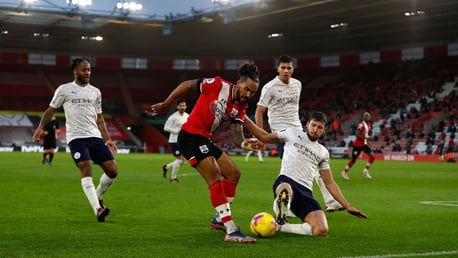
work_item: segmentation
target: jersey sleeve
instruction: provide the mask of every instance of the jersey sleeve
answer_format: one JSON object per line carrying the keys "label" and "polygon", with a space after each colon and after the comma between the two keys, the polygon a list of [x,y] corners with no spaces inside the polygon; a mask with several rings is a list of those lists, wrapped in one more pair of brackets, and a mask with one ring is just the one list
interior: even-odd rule
{"label": "jersey sleeve", "polygon": [[164,126],[164,131],[175,134],[178,134],[181,129],[181,127],[179,124],[178,117],[177,119],[177,114],[176,112],[170,116],[166,121],[165,125]]}
{"label": "jersey sleeve", "polygon": [[242,124],[244,123],[244,118],[246,114],[246,111],[248,107],[248,104],[246,103],[244,104],[236,103],[233,107],[232,111],[230,112],[235,114],[231,120],[231,123],[235,123]]}
{"label": "jersey sleeve", "polygon": [[280,130],[276,132],[277,134],[277,136],[281,143],[285,143],[287,140],[288,136],[287,129],[284,129]]}
{"label": "jersey sleeve", "polygon": [[167,132],[170,132],[171,130],[171,126],[172,122],[173,114],[172,115],[168,117],[164,125],[163,130]]}
{"label": "jersey sleeve", "polygon": [[64,102],[65,98],[65,91],[64,87],[60,86],[55,90],[54,95],[49,105],[50,106],[57,109],[61,107]]}
{"label": "jersey sleeve", "polygon": [[102,98],[101,91],[98,89],[96,89],[97,96],[96,103],[96,112],[97,114],[101,114],[102,112]]}
{"label": "jersey sleeve", "polygon": [[318,169],[319,171],[324,170],[330,169],[330,157],[329,152],[323,145],[322,148],[322,155],[320,163],[318,165]]}
{"label": "jersey sleeve", "polygon": [[271,96],[270,92],[269,87],[263,87],[261,91],[260,97],[258,102],[257,105],[267,107],[270,102]]}
{"label": "jersey sleeve", "polygon": [[200,86],[199,88],[201,93],[204,94],[209,94],[213,92],[217,92],[219,89],[219,87],[215,87],[215,85],[220,85],[221,83],[221,79],[217,76],[218,77],[210,78],[205,78],[201,80]]}

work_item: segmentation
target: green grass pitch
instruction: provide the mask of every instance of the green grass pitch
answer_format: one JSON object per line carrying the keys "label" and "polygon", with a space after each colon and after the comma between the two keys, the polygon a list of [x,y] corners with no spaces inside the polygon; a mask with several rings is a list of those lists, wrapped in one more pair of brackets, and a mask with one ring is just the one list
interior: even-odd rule
{"label": "green grass pitch", "polygon": [[[256,244],[237,244],[224,242],[224,233],[209,229],[209,221],[214,214],[209,198],[208,187],[195,170],[186,163],[180,170],[179,183],[172,183],[162,177],[161,164],[173,160],[172,154],[133,154],[116,156],[120,175],[104,198],[112,212],[105,223],[98,223],[81,189],[79,173],[68,153],[57,153],[52,168],[41,164],[41,153],[0,153],[0,257],[364,257],[407,257],[430,256],[449,257],[458,256],[458,165],[449,163],[376,162],[371,170],[372,180],[364,178],[361,172],[366,161],[358,161],[350,172],[351,181],[344,181],[339,175],[347,160],[334,159],[331,163],[335,178],[347,199],[356,207],[365,211],[369,216],[368,220],[359,219],[344,212],[326,214],[330,229],[329,236],[321,238],[279,233],[270,238],[258,240]],[[279,158],[269,157],[261,164],[254,155],[246,163],[241,156],[235,156],[234,160],[243,173],[232,209],[235,222],[249,235],[249,219],[258,212],[265,211],[272,213],[272,184],[281,164]],[[94,169],[94,180],[97,185],[102,170],[97,165]],[[315,197],[322,203],[321,193],[315,188]]]}

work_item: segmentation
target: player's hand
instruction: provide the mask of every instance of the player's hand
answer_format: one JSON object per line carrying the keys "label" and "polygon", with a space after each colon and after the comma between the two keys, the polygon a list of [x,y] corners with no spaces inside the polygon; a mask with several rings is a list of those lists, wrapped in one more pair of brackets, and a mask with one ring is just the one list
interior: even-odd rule
{"label": "player's hand", "polygon": [[38,128],[34,133],[32,137],[32,141],[35,142],[35,141],[39,141],[41,137],[44,133],[43,129]]}
{"label": "player's hand", "polygon": [[367,218],[369,217],[363,212],[353,207],[349,207],[348,209],[347,207],[347,212],[357,217],[366,219]]}
{"label": "player's hand", "polygon": [[257,140],[259,139],[253,138],[248,138],[244,140],[241,145],[242,148],[247,151],[256,151],[260,148],[260,144],[263,143]]}
{"label": "player's hand", "polygon": [[158,103],[151,105],[151,111],[153,116],[161,114],[165,112],[167,108],[167,106],[163,103],[165,102],[161,102],[159,103]]}
{"label": "player's hand", "polygon": [[106,141],[106,145],[113,154],[116,154],[118,149],[116,144],[111,140],[107,140],[109,141]]}

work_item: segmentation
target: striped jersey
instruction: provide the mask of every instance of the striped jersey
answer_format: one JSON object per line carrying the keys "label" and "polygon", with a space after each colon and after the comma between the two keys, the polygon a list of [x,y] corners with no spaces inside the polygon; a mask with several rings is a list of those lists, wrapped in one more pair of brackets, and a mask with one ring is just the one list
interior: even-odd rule
{"label": "striped jersey", "polygon": [[232,99],[232,93],[233,85],[217,76],[213,78],[206,78],[202,80],[198,86],[199,87],[200,95],[186,123],[183,124],[182,129],[183,130],[189,133],[201,135],[208,138],[211,138],[212,132],[218,128],[222,122],[226,122],[226,121],[243,123],[248,105],[247,103],[241,104]]}

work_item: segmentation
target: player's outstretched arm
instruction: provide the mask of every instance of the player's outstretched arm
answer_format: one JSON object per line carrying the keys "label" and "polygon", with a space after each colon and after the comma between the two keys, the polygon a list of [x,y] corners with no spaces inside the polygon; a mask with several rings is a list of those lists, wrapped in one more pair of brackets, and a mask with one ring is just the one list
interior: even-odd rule
{"label": "player's outstretched arm", "polygon": [[351,206],[346,209],[348,213],[349,213],[357,217],[366,219],[367,218],[369,217],[362,211],[355,208]]}
{"label": "player's outstretched arm", "polygon": [[367,218],[368,216],[363,212],[355,208],[346,200],[341,191],[339,186],[337,185],[332,176],[332,173],[330,169],[323,169],[325,170],[320,170],[320,174],[326,187],[334,198],[337,201],[346,209],[348,213],[349,213],[360,218]]}
{"label": "player's outstretched arm", "polygon": [[52,118],[54,116],[56,109],[52,107],[48,107],[42,116],[39,124],[37,129],[34,133],[32,137],[32,141],[38,141],[43,134],[44,133],[43,128]]}
{"label": "player's outstretched arm", "polygon": [[198,85],[197,84],[198,80],[196,79],[194,80],[190,80],[184,81],[177,86],[163,102],[158,103],[151,105],[151,109],[152,113],[153,116],[161,114],[167,111],[167,108],[177,99],[192,90],[196,90],[198,89]]}
{"label": "player's outstretched arm", "polygon": [[245,116],[244,123],[245,126],[253,135],[264,143],[279,143],[279,141],[278,137],[276,133],[269,133],[255,124],[248,116]]}

